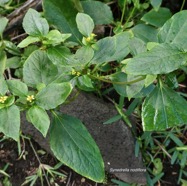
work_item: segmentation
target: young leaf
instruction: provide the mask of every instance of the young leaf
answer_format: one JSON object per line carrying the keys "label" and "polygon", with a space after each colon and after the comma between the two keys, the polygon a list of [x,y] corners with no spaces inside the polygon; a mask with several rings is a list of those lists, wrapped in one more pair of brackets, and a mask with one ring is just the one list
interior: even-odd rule
{"label": "young leaf", "polygon": [[59,44],[63,42],[70,37],[71,37],[71,34],[62,34],[57,30],[51,30],[46,36],[46,40],[43,41],[44,44],[50,44],[55,45]]}
{"label": "young leaf", "polygon": [[46,136],[49,128],[50,122],[50,120],[48,115],[46,111],[43,109],[35,105],[36,106],[32,106],[27,112],[26,115],[28,119],[28,121],[32,123],[43,135],[45,138]]}
{"label": "young leaf", "polygon": [[69,0],[60,0],[62,1],[56,0],[44,0],[43,2],[43,6],[45,14],[45,16],[49,22],[50,22],[60,30],[61,32],[66,33],[70,33],[73,35],[69,38],[73,41],[77,42],[77,41],[81,43],[81,39],[82,37],[77,28],[75,19],[78,12],[78,11],[75,6],[74,2],[73,2]]}
{"label": "young leaf", "polygon": [[113,22],[113,15],[111,10],[109,6],[104,3],[103,3],[99,1],[81,1],[82,6],[84,10],[84,13],[88,14],[93,20],[95,24],[109,24]]}
{"label": "young leaf", "polygon": [[0,131],[4,133],[7,136],[12,138],[17,141],[18,141],[19,137],[20,123],[20,112],[18,107],[14,105],[13,105],[9,107],[5,107],[1,109],[0,110]]}
{"label": "young leaf", "polygon": [[74,117],[58,113],[54,114],[54,118],[51,126],[50,135],[50,146],[55,156],[63,163],[71,168],[78,173],[88,178],[97,182],[103,182],[105,177],[104,172],[104,164],[99,150],[95,142],[81,121]]}
{"label": "young leaf", "polygon": [[58,106],[64,102],[67,98],[71,92],[72,88],[71,84],[66,82],[64,83],[54,83],[50,84],[41,90],[36,96],[36,104],[43,108],[47,110],[56,108]]}
{"label": "young leaf", "polygon": [[27,84],[28,85],[32,87],[36,87],[38,85],[36,84],[42,83],[46,84],[46,85],[52,82],[56,77],[58,73],[58,70],[56,66],[49,60],[45,51],[37,50],[33,52],[25,62],[23,68],[23,78],[24,80]]}
{"label": "young leaf", "polygon": [[21,41],[18,45],[19,48],[23,48],[28,46],[29,45],[33,43],[41,41],[40,40],[40,38],[39,37],[29,36],[28,37]]}
{"label": "young leaf", "polygon": [[184,108],[187,108],[187,101],[171,89],[165,86],[158,87],[158,85],[152,92],[145,100],[142,107],[142,115],[143,127],[145,131],[160,131],[165,130],[170,127],[177,126],[187,123],[187,116],[186,112]]}
{"label": "young leaf", "polygon": [[17,96],[27,96],[28,92],[28,88],[26,84],[18,80],[7,80],[7,84],[9,89],[11,93]]}
{"label": "young leaf", "polygon": [[91,79],[90,79],[88,75],[84,75],[77,78],[77,84],[75,85],[77,85],[79,89],[86,91],[91,91],[95,90]]}
{"label": "young leaf", "polygon": [[79,30],[84,36],[89,37],[93,31],[94,27],[94,23],[90,16],[89,16],[86,14],[82,13],[78,13],[76,17],[76,22]]}
{"label": "young leaf", "polygon": [[186,32],[187,28],[187,10],[182,10],[184,11],[181,11],[172,16],[172,18],[167,21],[160,30],[158,34],[158,38],[160,43],[170,43],[177,44],[178,47],[184,49],[182,50],[187,50],[187,42],[183,42],[187,40],[187,36]]}
{"label": "young leaf", "polygon": [[156,46],[151,50],[147,52],[143,53],[142,53],[131,59],[128,63],[125,69],[127,73],[137,75],[146,75],[150,74],[154,75],[161,74],[165,74],[173,71],[181,67],[181,66],[186,64],[187,57],[187,53],[184,53],[186,52],[180,50],[177,46],[169,44],[161,44]]}
{"label": "young leaf", "polygon": [[0,17],[0,26],[1,24],[0,29],[0,35],[2,35],[7,25],[8,21],[9,20],[5,17]]}
{"label": "young leaf", "polygon": [[163,24],[172,16],[172,14],[169,9],[165,8],[159,8],[159,10],[158,11],[152,10],[151,10],[142,17],[141,20],[144,21],[144,22],[156,27],[160,27],[164,25]]}
{"label": "young leaf", "polygon": [[49,26],[46,19],[41,17],[41,14],[39,13],[35,10],[30,8],[27,12],[23,20],[23,27],[25,31],[28,35],[34,36],[38,37],[36,36],[45,36],[49,31]]}

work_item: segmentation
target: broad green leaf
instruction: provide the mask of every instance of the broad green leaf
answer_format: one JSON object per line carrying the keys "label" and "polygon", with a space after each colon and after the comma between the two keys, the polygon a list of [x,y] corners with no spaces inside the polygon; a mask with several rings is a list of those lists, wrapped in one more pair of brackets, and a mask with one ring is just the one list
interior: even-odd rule
{"label": "broad green leaf", "polygon": [[79,89],[86,91],[91,91],[95,90],[91,79],[90,79],[88,75],[84,75],[82,76],[81,76],[77,78],[77,82],[76,85],[77,85]]}
{"label": "broad green leaf", "polygon": [[14,56],[15,57],[8,58],[6,62],[6,69],[9,68],[15,69],[21,66],[22,65],[21,62],[22,62],[20,57]]}
{"label": "broad green leaf", "polygon": [[19,48],[23,48],[28,46],[29,45],[33,43],[41,41],[40,40],[40,38],[39,37],[29,36],[28,37],[21,41],[18,45]]}
{"label": "broad green leaf", "polygon": [[26,114],[28,121],[32,123],[43,135],[45,138],[46,136],[49,128],[50,122],[50,120],[48,115],[46,111],[43,109],[37,106],[32,106],[27,112]]}
{"label": "broad green leaf", "polygon": [[0,75],[0,95],[5,95],[8,90],[8,88],[5,80],[3,75]]}
{"label": "broad green leaf", "polygon": [[73,1],[61,0],[62,1],[56,0],[44,0],[43,3],[43,5],[45,16],[50,23],[51,23],[59,29],[57,30],[59,30],[64,33],[70,33],[73,35],[69,38],[73,41],[77,42],[77,41],[81,43],[81,41],[82,37],[77,28],[76,22],[75,19],[78,12],[78,11]]}
{"label": "broad green leaf", "polygon": [[95,24],[109,24],[113,22],[113,17],[112,12],[109,6],[101,2],[97,1],[81,1],[82,6],[84,10],[84,13],[88,14],[93,20]]}
{"label": "broad green leaf", "polygon": [[8,19],[5,17],[0,17],[0,26],[1,24],[0,29],[0,37],[2,35],[8,23]]}
{"label": "broad green leaf", "polygon": [[36,96],[36,104],[43,108],[47,110],[56,108],[58,106],[64,102],[67,98],[71,92],[72,88],[71,84],[69,83],[53,83],[51,84],[50,84],[41,90]]}
{"label": "broad green leaf", "polygon": [[58,73],[58,70],[56,66],[49,60],[45,51],[37,50],[33,52],[25,62],[23,68],[23,78],[24,80],[27,84],[28,85],[32,87],[36,87],[37,84],[42,83],[46,84],[46,85],[53,81],[56,77]]}
{"label": "broad green leaf", "polygon": [[59,44],[63,42],[70,37],[71,37],[71,34],[63,34],[61,33],[57,30],[51,30],[46,36],[46,40],[43,41],[44,44],[50,44],[55,45]]}
{"label": "broad green leaf", "polygon": [[12,138],[17,141],[18,141],[19,137],[20,123],[20,112],[18,107],[14,105],[10,106],[12,107],[5,107],[1,109],[0,110],[0,131],[4,133],[7,136]]}
{"label": "broad green leaf", "polygon": [[164,25],[163,24],[172,16],[172,14],[169,9],[165,8],[160,8],[158,9],[160,10],[156,11],[153,9],[148,12],[145,14],[144,15],[141,19],[142,21],[146,22],[146,23],[156,27],[160,27]]}
{"label": "broad green leaf", "polygon": [[187,108],[187,101],[183,98],[177,93],[173,90],[172,89],[165,86],[161,86],[159,87],[157,86],[152,92],[145,100],[142,106],[142,115],[143,127],[145,131],[160,131],[165,130],[170,127],[177,126],[179,126],[187,123],[187,117],[186,110],[183,108]]}
{"label": "broad green leaf", "polygon": [[91,62],[96,64],[101,63],[118,60],[121,60],[129,54],[128,42],[131,36],[130,32],[124,32],[111,37],[107,37],[98,41],[97,43],[93,45],[94,51],[94,56]]}
{"label": "broad green leaf", "polygon": [[138,38],[135,37],[133,38],[129,41],[129,48],[132,55],[135,56],[146,51],[146,45],[144,41]]}
{"label": "broad green leaf", "polygon": [[174,45],[168,44],[161,44],[156,46],[151,50],[147,52],[143,53],[142,53],[133,58],[128,62],[126,67],[125,69],[126,73],[136,75],[149,75],[147,74],[153,75],[162,74],[166,74],[175,70],[186,64],[187,57],[187,53],[184,52]]}
{"label": "broad green leaf", "polygon": [[99,150],[95,142],[81,121],[74,117],[58,113],[54,115],[53,121],[52,123],[50,133],[50,146],[55,156],[63,163],[71,168],[78,173],[88,178],[97,182],[103,182],[105,177],[104,172],[104,164]]}
{"label": "broad green leaf", "polygon": [[71,58],[72,55],[70,51],[67,47],[61,46],[54,46],[56,47],[51,47],[47,49],[47,54],[48,58],[52,61],[53,64],[58,65],[67,66],[67,65],[69,66],[71,62],[70,58]]}
{"label": "broad green leaf", "polygon": [[23,27],[25,31],[28,35],[35,36],[45,36],[49,31],[49,26],[46,19],[41,17],[41,14],[35,10],[30,8],[25,15],[24,19],[23,20]]}
{"label": "broad green leaf", "polygon": [[4,72],[6,66],[6,62],[7,58],[6,53],[2,50],[0,50],[0,74],[1,76]]}
{"label": "broad green leaf", "polygon": [[86,14],[82,13],[78,13],[76,17],[76,21],[78,29],[79,29],[80,33],[82,33],[84,36],[89,37],[93,31],[94,27],[94,23],[90,16],[89,16]]}
{"label": "broad green leaf", "polygon": [[7,80],[7,84],[10,91],[13,95],[20,96],[27,96],[28,92],[28,88],[27,85],[19,80]]}
{"label": "broad green leaf", "polygon": [[158,11],[162,3],[162,0],[151,0],[150,2],[153,7],[155,11]]}
{"label": "broad green leaf", "polygon": [[92,57],[93,59],[94,54],[94,50],[89,46],[84,46],[82,47],[76,51],[75,55],[74,56],[74,60],[77,62],[73,65],[84,65],[91,61]]}
{"label": "broad green leaf", "polygon": [[158,34],[158,38],[160,43],[169,43],[176,44],[181,48],[186,51],[187,49],[187,42],[183,42],[187,39],[186,29],[187,31],[187,10],[182,10],[184,11],[181,11],[172,16],[172,18],[167,21],[160,30]]}
{"label": "broad green leaf", "polygon": [[156,42],[158,41],[157,36],[158,30],[155,28],[151,26],[144,24],[139,24],[135,26],[131,29],[135,37],[136,37],[144,41],[145,43],[150,42]]}
{"label": "broad green leaf", "polygon": [[156,42],[148,42],[147,45],[147,50],[151,50],[152,49],[156,46],[160,44]]}

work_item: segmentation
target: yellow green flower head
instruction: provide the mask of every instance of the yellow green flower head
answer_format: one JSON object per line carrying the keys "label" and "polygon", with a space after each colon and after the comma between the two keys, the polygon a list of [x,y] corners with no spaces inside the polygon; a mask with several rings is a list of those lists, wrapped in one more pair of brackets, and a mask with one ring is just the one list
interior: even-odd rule
{"label": "yellow green flower head", "polygon": [[73,69],[71,72],[72,75],[80,76],[82,74],[80,72],[76,71]]}
{"label": "yellow green flower head", "polygon": [[0,99],[0,103],[3,103],[7,100],[8,96],[1,96]]}
{"label": "yellow green flower head", "polygon": [[34,95],[28,95],[27,97],[27,101],[30,102],[31,102],[35,99]]}

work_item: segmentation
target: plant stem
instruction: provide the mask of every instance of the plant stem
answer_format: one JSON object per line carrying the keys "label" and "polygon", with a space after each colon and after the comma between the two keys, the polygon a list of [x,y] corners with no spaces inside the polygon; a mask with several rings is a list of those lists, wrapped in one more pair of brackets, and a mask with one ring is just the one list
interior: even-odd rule
{"label": "plant stem", "polygon": [[135,6],[134,6],[131,12],[130,13],[130,14],[125,23],[125,26],[127,24],[132,17],[136,8]]}
{"label": "plant stem", "polygon": [[121,25],[122,25],[125,13],[126,5],[126,0],[124,0],[123,9],[121,19],[120,21]]}
{"label": "plant stem", "polygon": [[118,82],[112,81],[108,79],[104,79],[102,76],[98,77],[97,76],[89,75],[90,78],[98,79],[98,80],[108,83],[117,84],[122,85],[126,85],[124,84],[128,85],[138,82],[146,78],[142,77],[141,77],[137,79],[131,81],[125,82]]}
{"label": "plant stem", "polygon": [[183,0],[180,10],[181,12],[183,10],[185,2],[187,1],[185,0]]}

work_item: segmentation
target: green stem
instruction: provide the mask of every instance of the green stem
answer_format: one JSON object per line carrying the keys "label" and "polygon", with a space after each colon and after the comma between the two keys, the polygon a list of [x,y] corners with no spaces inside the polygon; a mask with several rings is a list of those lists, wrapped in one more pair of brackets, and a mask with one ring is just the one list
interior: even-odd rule
{"label": "green stem", "polygon": [[112,81],[108,79],[104,79],[102,76],[98,77],[91,75],[89,75],[90,78],[97,79],[104,82],[113,84],[126,85],[124,84],[128,85],[133,84],[142,80],[146,78],[142,77],[141,77],[137,79],[131,81],[125,82],[118,82]]}
{"label": "green stem", "polygon": [[183,10],[185,2],[187,1],[185,0],[183,0],[180,10],[181,12]]}
{"label": "green stem", "polygon": [[120,21],[121,25],[122,25],[125,13],[126,5],[126,0],[124,0],[123,9],[121,19]]}
{"label": "green stem", "polygon": [[125,26],[127,24],[132,17],[136,8],[135,6],[134,6],[131,12],[130,13],[130,14],[125,23]]}

